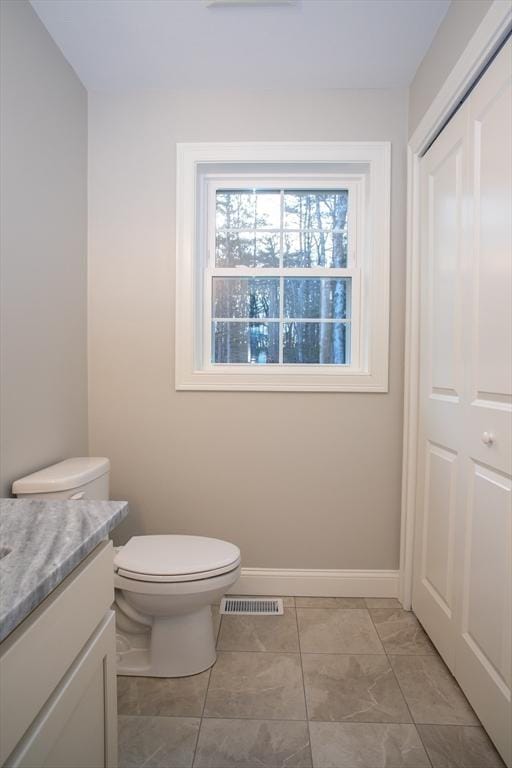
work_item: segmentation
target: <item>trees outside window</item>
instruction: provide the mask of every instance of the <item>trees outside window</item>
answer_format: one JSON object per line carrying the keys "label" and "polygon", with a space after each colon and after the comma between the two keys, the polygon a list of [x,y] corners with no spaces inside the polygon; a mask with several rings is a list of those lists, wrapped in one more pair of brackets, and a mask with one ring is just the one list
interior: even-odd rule
{"label": "trees outside window", "polygon": [[[258,188],[234,189],[216,188],[215,193],[215,232],[214,267],[211,278],[211,362],[215,364],[304,365],[346,365],[350,363],[352,278],[344,273],[348,265],[348,215],[350,197],[348,189],[324,189]],[[243,271],[244,277],[235,276]]]}

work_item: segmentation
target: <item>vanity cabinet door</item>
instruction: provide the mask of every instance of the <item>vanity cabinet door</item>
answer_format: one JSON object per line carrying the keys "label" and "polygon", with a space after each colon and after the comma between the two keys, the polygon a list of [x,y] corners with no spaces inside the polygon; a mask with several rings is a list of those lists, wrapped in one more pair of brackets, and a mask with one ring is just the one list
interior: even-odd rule
{"label": "vanity cabinet door", "polygon": [[6,768],[114,768],[117,764],[115,619],[113,611],[109,611],[84,648],[82,652],[68,671],[21,741],[5,763]]}
{"label": "vanity cabinet door", "polygon": [[86,644],[95,634],[114,601],[112,543],[105,541],[98,545],[14,631],[0,644],[0,766],[12,754],[47,704],[49,699],[82,654]]}

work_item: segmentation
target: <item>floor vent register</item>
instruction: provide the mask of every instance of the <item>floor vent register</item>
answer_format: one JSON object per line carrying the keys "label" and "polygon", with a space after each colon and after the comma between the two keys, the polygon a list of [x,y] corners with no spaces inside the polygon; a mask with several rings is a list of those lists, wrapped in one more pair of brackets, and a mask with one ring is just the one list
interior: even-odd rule
{"label": "floor vent register", "polygon": [[283,600],[279,598],[238,598],[224,597],[221,602],[220,613],[230,615],[282,615],[284,611],[283,606]]}

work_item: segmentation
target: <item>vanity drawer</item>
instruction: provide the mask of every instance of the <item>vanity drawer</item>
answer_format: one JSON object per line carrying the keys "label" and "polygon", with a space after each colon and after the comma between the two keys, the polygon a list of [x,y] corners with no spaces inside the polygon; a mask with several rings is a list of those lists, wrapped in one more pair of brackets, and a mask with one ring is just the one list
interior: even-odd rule
{"label": "vanity drawer", "polygon": [[111,541],[104,541],[25,619],[0,647],[0,761],[0,766],[17,744],[104,617],[114,601],[113,580],[113,554]]}

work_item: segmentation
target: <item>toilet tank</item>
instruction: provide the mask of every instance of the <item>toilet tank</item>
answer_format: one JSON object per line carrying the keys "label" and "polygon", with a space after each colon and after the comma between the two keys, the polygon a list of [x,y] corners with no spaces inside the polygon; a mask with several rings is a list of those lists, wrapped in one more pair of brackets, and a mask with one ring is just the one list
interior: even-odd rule
{"label": "toilet tank", "polygon": [[33,473],[15,481],[12,487],[12,493],[19,498],[25,498],[67,500],[89,499],[94,500],[109,500],[109,480],[110,464],[109,459],[97,457],[79,457],[65,460]]}

